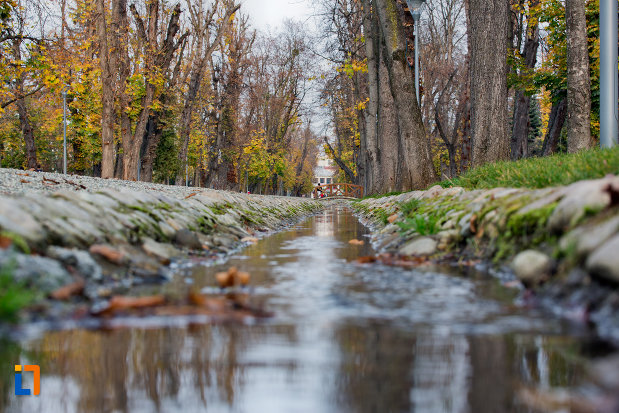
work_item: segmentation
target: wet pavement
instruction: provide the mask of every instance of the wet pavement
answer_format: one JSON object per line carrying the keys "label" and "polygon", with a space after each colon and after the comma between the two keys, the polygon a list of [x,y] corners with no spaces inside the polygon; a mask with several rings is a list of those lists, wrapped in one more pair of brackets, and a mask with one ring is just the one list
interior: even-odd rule
{"label": "wet pavement", "polygon": [[[497,279],[471,270],[424,268],[409,270],[377,264],[357,264],[356,257],[374,254],[367,241],[368,232],[347,209],[334,207],[292,228],[265,239],[235,255],[225,264],[214,266],[189,265],[162,289],[166,295],[183,294],[187,290],[215,291],[215,273],[233,266],[252,274],[252,300],[275,314],[272,319],[211,325],[180,318],[132,319],[107,330],[80,328],[44,332],[15,341],[0,341],[0,358],[4,367],[0,373],[0,406],[4,411],[87,412],[534,412],[522,392],[569,391],[596,395],[598,390],[587,385],[586,361],[602,352],[584,326],[572,325],[537,311],[514,305],[518,291],[503,287]],[[38,364],[41,368],[41,395],[15,397],[13,364]],[[351,239],[367,240],[364,246],[348,244]]]}

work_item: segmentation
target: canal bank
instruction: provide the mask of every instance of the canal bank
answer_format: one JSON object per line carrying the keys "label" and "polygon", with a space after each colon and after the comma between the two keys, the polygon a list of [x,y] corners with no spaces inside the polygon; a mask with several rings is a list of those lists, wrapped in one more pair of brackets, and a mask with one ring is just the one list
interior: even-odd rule
{"label": "canal bank", "polygon": [[10,377],[0,381],[5,397],[0,399],[2,410],[20,412],[41,410],[102,412],[107,411],[153,412],[192,411],[235,412],[429,412],[513,412],[554,411],[576,405],[595,411],[612,413],[617,406],[616,391],[595,383],[601,378],[607,383],[613,379],[596,365],[616,366],[587,330],[534,309],[513,306],[515,293],[494,278],[471,268],[461,270],[426,266],[409,269],[359,262],[358,258],[377,254],[368,242],[371,232],[340,204],[232,254],[227,262],[212,266],[188,261],[169,283],[160,286],[165,296],[183,295],[188,288],[208,293],[218,290],[215,275],[233,266],[252,274],[251,298],[273,312],[274,317],[246,322],[207,324],[176,317],[123,318],[104,330],[77,325],[70,329],[38,330],[10,343],[2,343],[0,357],[5,364],[37,364],[41,366],[41,395],[35,398],[13,398]]}
{"label": "canal bank", "polygon": [[46,297],[51,295],[61,301],[86,300],[92,302],[119,294],[131,293],[134,287],[170,281],[179,262],[187,260],[210,262],[221,260],[238,249],[256,242],[262,236],[282,229],[304,217],[321,210],[323,205],[312,199],[253,195],[222,191],[85,177],[1,169],[0,177],[0,268],[4,277],[10,277],[34,295],[43,313],[54,307]]}
{"label": "canal bank", "polygon": [[560,315],[583,324],[593,323],[601,337],[619,344],[619,177],[610,175],[602,179],[577,182],[567,186],[534,190],[502,188],[466,191],[456,187],[444,189],[438,186],[425,191],[417,191],[353,202],[352,207],[374,230],[371,242],[379,252],[451,263],[479,261],[478,268],[484,268],[500,277],[504,274],[515,274],[523,287],[535,294],[525,294],[526,299],[533,305],[542,305]]}

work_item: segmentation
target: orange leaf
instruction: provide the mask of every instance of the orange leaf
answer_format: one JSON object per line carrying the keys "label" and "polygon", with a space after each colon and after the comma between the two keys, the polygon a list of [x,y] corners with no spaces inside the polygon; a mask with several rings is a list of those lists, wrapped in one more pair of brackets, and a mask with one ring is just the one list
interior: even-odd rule
{"label": "orange leaf", "polygon": [[50,297],[57,300],[65,300],[69,299],[72,295],[78,295],[82,293],[85,285],[84,280],[81,279],[73,283],[62,287],[57,289],[50,294]]}

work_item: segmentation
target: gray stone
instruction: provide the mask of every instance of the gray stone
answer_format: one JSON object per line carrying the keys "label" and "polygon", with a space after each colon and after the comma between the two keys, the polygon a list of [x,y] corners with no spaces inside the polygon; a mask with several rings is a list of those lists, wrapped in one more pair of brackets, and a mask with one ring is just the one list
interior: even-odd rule
{"label": "gray stone", "polygon": [[560,239],[560,247],[562,251],[566,252],[571,250],[575,246],[575,251],[578,256],[587,256],[611,237],[619,232],[619,215],[595,225],[590,225],[578,227]]}
{"label": "gray stone", "polygon": [[27,213],[19,202],[13,199],[3,199],[0,203],[0,229],[11,232],[16,234],[23,238],[27,241],[33,243],[41,243],[46,237],[46,233],[43,227],[34,217]]}
{"label": "gray stone", "polygon": [[616,235],[594,251],[588,258],[586,264],[587,270],[594,275],[619,283],[619,235]]}
{"label": "gray stone", "polygon": [[548,224],[550,229],[554,231],[561,231],[577,223],[585,215],[587,211],[593,211],[602,209],[608,206],[611,200],[608,188],[613,182],[614,177],[610,176],[599,180],[594,180],[580,181],[570,185],[565,188],[565,196],[559,203],[550,217]]}
{"label": "gray stone", "polygon": [[102,273],[101,268],[93,258],[89,252],[76,249],[69,249],[52,246],[47,249],[46,253],[48,257],[61,261],[65,265],[72,266],[83,276],[88,279],[98,281],[102,279]]}
{"label": "gray stone", "polygon": [[142,249],[148,254],[155,257],[164,262],[168,261],[172,258],[182,255],[181,251],[180,251],[173,246],[169,244],[159,243],[149,238],[145,238],[142,245]]}
{"label": "gray stone", "polygon": [[511,266],[517,276],[525,285],[530,286],[538,284],[544,281],[549,277],[552,265],[550,258],[545,254],[535,250],[525,250],[516,255],[512,262]]}
{"label": "gray stone", "polygon": [[438,244],[436,240],[428,237],[421,237],[409,242],[400,248],[399,252],[403,255],[431,255],[436,253]]}
{"label": "gray stone", "polygon": [[62,266],[59,262],[50,258],[20,254],[16,254],[8,251],[0,250],[0,267],[5,268],[9,268],[9,272],[16,281],[24,281],[37,290],[48,293],[56,289],[73,282],[73,278]]}
{"label": "gray stone", "polygon": [[201,249],[202,245],[198,238],[197,234],[192,231],[186,229],[178,230],[174,236],[174,242],[179,245],[187,248],[196,250],[197,249]]}

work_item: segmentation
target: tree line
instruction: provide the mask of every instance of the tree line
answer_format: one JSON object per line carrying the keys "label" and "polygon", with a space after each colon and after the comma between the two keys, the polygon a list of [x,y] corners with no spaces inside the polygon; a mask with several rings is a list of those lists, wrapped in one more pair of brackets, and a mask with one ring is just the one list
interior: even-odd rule
{"label": "tree line", "polygon": [[81,0],[0,0],[0,69],[3,79],[0,89],[0,161],[3,167],[60,170],[62,159],[62,93],[66,91],[69,123],[67,129],[69,172],[112,178],[207,186],[220,189],[249,190],[253,192],[303,194],[311,189],[312,169],[318,154],[316,134],[312,131],[309,109],[302,105],[314,74],[307,34],[301,25],[289,22],[276,34],[257,33],[251,26],[240,5],[231,0],[184,0],[177,2],[158,0],[96,0],[92,2]]}
{"label": "tree line", "polygon": [[68,114],[69,172],[113,178],[193,185],[267,193],[307,193],[312,187],[312,170],[320,150],[330,155],[342,171],[336,179],[363,185],[367,194],[425,188],[436,180],[454,177],[469,168],[489,162],[579,150],[594,146],[599,134],[599,0],[427,0],[418,31],[421,61],[420,102],[416,99],[414,73],[414,22],[405,0],[319,0],[314,2],[317,31],[311,36],[303,24],[289,22],[275,34],[255,32],[241,6],[232,0],[94,0],[0,0],[0,164],[7,167],[59,170],[62,160],[62,93],[66,91]]}
{"label": "tree line", "polygon": [[324,141],[325,149],[341,167],[341,179],[365,186],[367,193],[377,193],[424,188],[436,180],[454,177],[471,167],[497,161],[547,155],[562,151],[574,152],[594,146],[599,138],[599,0],[427,0],[418,29],[421,62],[420,103],[416,101],[414,77],[414,22],[405,0],[322,0],[317,8],[322,22],[321,55],[332,64],[323,84],[323,106],[334,131],[333,138]]}

